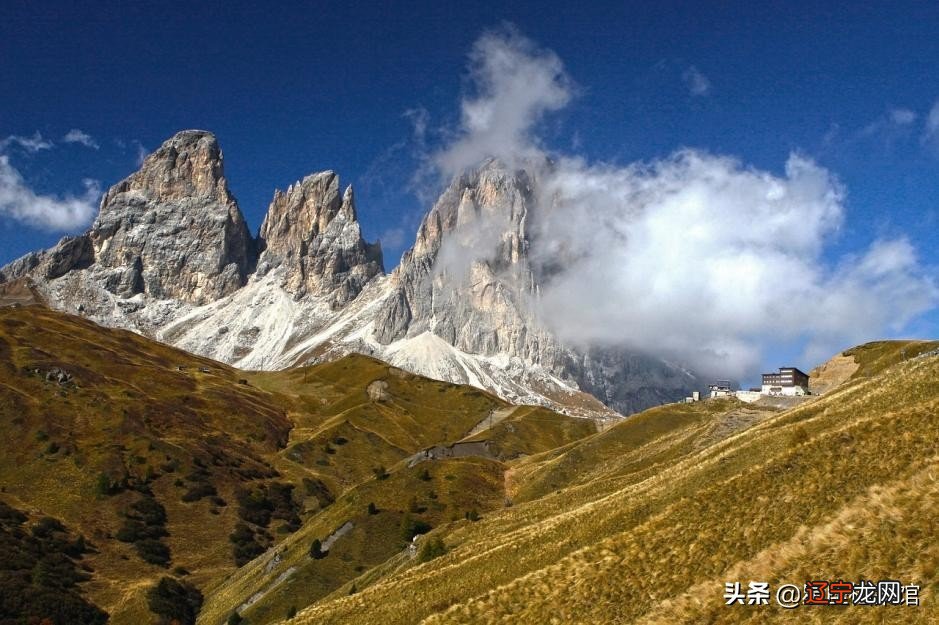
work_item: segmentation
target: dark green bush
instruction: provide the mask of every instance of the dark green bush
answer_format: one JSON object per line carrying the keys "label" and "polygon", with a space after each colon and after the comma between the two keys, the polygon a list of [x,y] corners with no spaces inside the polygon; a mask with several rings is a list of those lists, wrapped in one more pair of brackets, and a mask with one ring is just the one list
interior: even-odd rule
{"label": "dark green bush", "polygon": [[320,539],[314,539],[311,544],[309,551],[310,557],[314,559],[320,559],[325,558],[329,553],[322,551],[322,545]]}
{"label": "dark green bush", "polygon": [[423,544],[418,555],[419,562],[426,562],[443,555],[447,552],[447,548],[440,537],[436,537]]}
{"label": "dark green bush", "polygon": [[409,514],[405,514],[400,525],[402,539],[410,543],[415,535],[428,533],[433,527],[421,519],[415,519]]}
{"label": "dark green bush", "polygon": [[183,494],[181,498],[183,502],[194,502],[202,499],[203,498],[217,495],[217,490],[211,483],[205,482],[196,482],[189,487],[187,491]]}
{"label": "dark green bush", "polygon": [[162,566],[166,566],[170,561],[170,551],[168,547],[160,541],[156,539],[147,538],[134,542],[135,549],[140,557],[148,563]]}
{"label": "dark green bush", "polygon": [[196,619],[203,602],[203,595],[195,586],[184,581],[180,581],[170,577],[164,577],[148,591],[147,596],[149,610],[160,617],[160,623],[167,625],[174,623],[181,625],[195,625]]}

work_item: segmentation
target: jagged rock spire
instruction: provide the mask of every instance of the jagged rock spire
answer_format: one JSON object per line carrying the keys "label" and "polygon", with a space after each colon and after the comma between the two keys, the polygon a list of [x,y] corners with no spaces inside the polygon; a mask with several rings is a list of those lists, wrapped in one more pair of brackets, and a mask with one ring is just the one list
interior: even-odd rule
{"label": "jagged rock spire", "polygon": [[286,192],[276,191],[259,233],[260,248],[264,249],[258,266],[263,272],[272,267],[282,267],[284,272],[283,287],[298,297],[308,294],[327,297],[333,307],[340,307],[355,298],[369,280],[384,272],[380,245],[364,242],[356,215],[354,193],[350,185],[340,196],[339,176],[331,170],[310,175],[288,188]]}

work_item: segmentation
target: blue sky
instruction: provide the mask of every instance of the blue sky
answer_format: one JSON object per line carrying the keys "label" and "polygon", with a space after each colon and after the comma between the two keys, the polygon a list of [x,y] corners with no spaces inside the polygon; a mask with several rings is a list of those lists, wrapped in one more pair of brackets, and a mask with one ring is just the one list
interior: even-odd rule
{"label": "blue sky", "polygon": [[[482,33],[506,21],[559,58],[577,87],[569,105],[540,119],[539,136],[544,148],[618,164],[663,158],[683,146],[738,158],[743,166],[782,175],[790,153],[802,154],[835,175],[845,190],[843,225],[827,241],[822,261],[835,267],[843,257],[884,238],[906,237],[918,253],[921,266],[935,275],[939,254],[939,131],[930,135],[930,113],[939,100],[939,5],[933,3],[821,6],[817,3],[562,3],[548,8],[544,3],[280,3],[273,9],[238,3],[100,3],[90,10],[73,3],[36,2],[5,5],[0,23],[0,138],[40,136],[54,146],[33,152],[12,141],[3,148],[9,163],[36,195],[88,194],[84,179],[96,180],[103,190],[135,170],[139,151],[152,149],[178,129],[203,128],[216,132],[225,154],[227,178],[252,229],[256,231],[274,191],[311,172],[330,168],[356,187],[360,216],[367,238],[382,237],[389,270],[410,242],[428,203],[413,192],[412,179],[421,162],[421,149],[413,134],[417,110],[427,122],[430,151],[459,125],[461,97],[468,87],[467,55]],[[0,211],[0,264],[54,242],[67,231],[34,228]],[[903,332],[924,336],[939,335],[939,319],[934,310],[913,320]],[[62,140],[74,128],[85,133],[96,147]]]}

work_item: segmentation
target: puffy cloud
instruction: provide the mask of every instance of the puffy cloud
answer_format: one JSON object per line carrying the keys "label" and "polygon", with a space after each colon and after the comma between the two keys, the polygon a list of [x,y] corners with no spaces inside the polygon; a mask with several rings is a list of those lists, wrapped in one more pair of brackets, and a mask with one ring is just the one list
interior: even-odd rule
{"label": "puffy cloud", "polygon": [[541,315],[563,338],[579,344],[623,345],[683,359],[700,369],[740,377],[755,366],[771,344],[808,342],[811,358],[829,355],[845,345],[881,336],[885,330],[899,331],[911,318],[935,305],[939,294],[935,284],[918,265],[913,248],[906,240],[880,241],[858,257],[845,258],[833,269],[825,263],[825,248],[844,220],[843,189],[830,173],[800,155],[790,156],[782,177],[748,168],[735,160],[695,151],[682,151],[665,160],[626,167],[591,166],[578,159],[563,159],[546,181],[540,208],[546,207],[532,247],[535,262],[557,267],[557,253],[564,254],[563,268],[542,287]]}
{"label": "puffy cloud", "polygon": [[694,96],[705,96],[709,94],[711,90],[711,84],[709,79],[694,66],[692,65],[683,72],[682,78],[691,95]]}
{"label": "puffy cloud", "polygon": [[[576,344],[630,347],[677,359],[708,372],[737,377],[751,372],[767,351],[782,345],[805,347],[806,359],[826,356],[848,345],[898,332],[914,317],[936,306],[939,294],[935,281],[917,261],[914,248],[903,238],[879,241],[846,257],[834,258],[829,248],[845,218],[845,191],[835,176],[803,155],[791,154],[781,175],[758,170],[735,159],[696,150],[681,150],[666,158],[623,166],[593,163],[577,155],[545,152],[534,130],[542,115],[569,102],[571,82],[557,56],[508,31],[483,36],[473,49],[470,74],[477,94],[462,101],[463,121],[454,140],[434,156],[440,172],[448,175],[489,155],[534,169],[539,191],[536,209],[529,222],[530,259],[543,282],[537,312],[563,339]],[[478,239],[497,239],[506,225],[495,217],[490,224],[475,222],[470,233],[458,228],[459,239],[442,251],[440,261],[448,271],[465,270],[475,260],[484,260],[492,245]],[[933,128],[939,132],[939,107],[935,108]]]}
{"label": "puffy cloud", "polygon": [[37,130],[32,137],[27,137],[12,135],[0,141],[0,153],[10,146],[16,146],[29,153],[35,153],[42,150],[52,149],[53,144],[43,138]]}
{"label": "puffy cloud", "polygon": [[573,86],[556,54],[539,48],[510,25],[486,33],[476,41],[469,57],[470,80],[475,90],[461,101],[461,124],[448,148],[432,156],[433,164],[445,175],[456,174],[488,157],[497,157],[510,162],[538,152],[537,142],[531,133],[533,126],[546,113],[563,108],[573,96]]}
{"label": "puffy cloud", "polygon": [[77,229],[88,224],[96,212],[96,202],[101,193],[98,184],[92,180],[84,180],[85,193],[78,197],[69,195],[61,198],[39,194],[31,189],[11,163],[7,155],[0,154],[0,216],[11,218],[34,227],[55,231],[65,231]]}
{"label": "puffy cloud", "polygon": [[72,129],[63,136],[62,141],[66,143],[75,143],[94,149],[99,149],[99,145],[91,136],[79,129]]}

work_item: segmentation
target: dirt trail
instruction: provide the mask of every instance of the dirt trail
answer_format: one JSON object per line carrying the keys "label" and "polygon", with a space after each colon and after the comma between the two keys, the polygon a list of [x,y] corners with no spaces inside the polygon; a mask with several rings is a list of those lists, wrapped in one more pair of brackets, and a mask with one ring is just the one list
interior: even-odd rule
{"label": "dirt trail", "polygon": [[461,440],[465,440],[491,428],[504,420],[514,413],[518,407],[514,406],[510,406],[504,408],[492,410],[487,416],[473,427]]}

